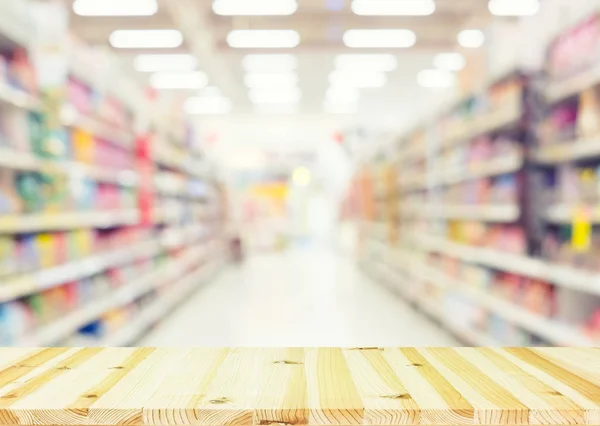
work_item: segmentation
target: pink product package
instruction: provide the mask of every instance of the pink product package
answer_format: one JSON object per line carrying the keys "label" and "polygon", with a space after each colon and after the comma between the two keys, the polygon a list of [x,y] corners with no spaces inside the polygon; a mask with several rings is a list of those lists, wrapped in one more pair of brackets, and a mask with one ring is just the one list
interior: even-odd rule
{"label": "pink product package", "polygon": [[68,83],[68,98],[71,104],[81,113],[86,114],[90,114],[93,110],[93,97],[89,88],[82,84],[72,79]]}

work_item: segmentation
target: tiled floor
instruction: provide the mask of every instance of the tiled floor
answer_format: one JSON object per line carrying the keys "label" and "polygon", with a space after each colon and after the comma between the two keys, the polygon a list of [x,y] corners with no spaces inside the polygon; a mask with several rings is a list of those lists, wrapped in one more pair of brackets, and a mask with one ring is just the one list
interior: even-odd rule
{"label": "tiled floor", "polygon": [[345,347],[366,346],[452,346],[460,344],[453,337],[410,307],[399,298],[361,273],[349,258],[340,256],[328,249],[291,249],[284,253],[258,255],[247,260],[243,265],[229,268],[213,281],[207,284],[138,344],[154,346],[341,346]]}

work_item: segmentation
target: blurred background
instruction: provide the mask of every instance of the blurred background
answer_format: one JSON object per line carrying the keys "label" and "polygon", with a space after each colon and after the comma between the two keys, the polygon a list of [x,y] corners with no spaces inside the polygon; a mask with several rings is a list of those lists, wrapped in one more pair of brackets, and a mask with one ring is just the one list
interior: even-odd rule
{"label": "blurred background", "polygon": [[100,345],[239,346],[538,346],[598,346],[600,337],[600,0],[0,0],[0,346]]}

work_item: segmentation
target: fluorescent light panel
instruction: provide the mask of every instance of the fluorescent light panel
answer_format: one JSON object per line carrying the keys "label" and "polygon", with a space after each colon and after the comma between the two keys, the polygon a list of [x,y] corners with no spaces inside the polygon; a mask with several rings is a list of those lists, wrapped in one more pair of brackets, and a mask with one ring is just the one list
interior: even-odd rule
{"label": "fluorescent light panel", "polygon": [[424,70],[419,73],[417,79],[420,86],[427,88],[445,88],[452,87],[455,82],[455,75],[449,72],[436,69],[427,69],[429,70]]}
{"label": "fluorescent light panel", "polygon": [[194,97],[188,98],[184,104],[184,109],[187,114],[192,115],[200,115],[223,114],[229,113],[232,108],[232,104],[229,99],[221,96],[206,96],[202,97]]}
{"label": "fluorescent light panel", "polygon": [[336,56],[335,61],[335,65],[337,69],[363,70],[384,71],[394,71],[397,67],[397,60],[395,56],[390,54],[341,54]]}
{"label": "fluorescent light panel", "polygon": [[413,31],[405,29],[377,29],[373,30],[363,29],[354,29],[345,32],[343,38],[345,45],[352,48],[407,48],[413,46],[416,42],[416,36]]}
{"label": "fluorescent light panel", "polygon": [[436,10],[436,6],[434,0],[354,0],[352,3],[352,9],[355,14],[366,16],[425,16],[433,14]]}
{"label": "fluorescent light panel", "polygon": [[213,10],[217,15],[228,16],[263,16],[286,15],[291,15],[295,13],[298,6],[296,0],[215,0],[213,3]]}
{"label": "fluorescent light panel", "polygon": [[149,72],[172,71],[192,71],[196,69],[197,65],[197,59],[192,55],[186,54],[158,55],[145,54],[139,55],[134,59],[134,68],[139,72]]}
{"label": "fluorescent light panel", "polygon": [[76,0],[73,4],[73,10],[75,14],[82,16],[100,17],[103,16],[151,16],[157,13],[158,9],[157,0]]}
{"label": "fluorescent light panel", "polygon": [[276,90],[252,89],[249,93],[249,99],[256,104],[282,104],[295,103],[299,102],[302,96],[300,89],[296,88],[292,88],[288,89]]}
{"label": "fluorescent light panel", "polygon": [[488,7],[491,13],[496,16],[531,16],[536,15],[539,11],[540,5],[538,0],[489,0]]}
{"label": "fluorescent light panel", "polygon": [[250,55],[247,55],[243,58],[242,63],[243,68],[248,71],[263,71],[276,72],[291,71],[297,69],[298,65],[298,60],[296,56],[288,54],[254,54]]}
{"label": "fluorescent light panel", "polygon": [[295,87],[298,84],[298,76],[294,73],[251,73],[246,75],[245,80],[246,87],[253,88]]}
{"label": "fluorescent light panel", "polygon": [[157,89],[200,89],[206,86],[208,82],[207,76],[201,72],[197,71],[195,72],[161,72],[153,74],[150,79],[151,86]]}
{"label": "fluorescent light panel", "polygon": [[110,36],[110,44],[116,48],[144,49],[149,48],[157,49],[162,48],[176,48],[182,45],[183,41],[183,36],[180,31],[173,29],[160,29],[158,30],[115,30]]}
{"label": "fluorescent light panel", "polygon": [[232,30],[227,37],[227,41],[230,47],[237,48],[295,48],[300,42],[300,37],[299,33],[293,30]]}
{"label": "fluorescent light panel", "polygon": [[464,30],[459,33],[458,37],[458,41],[461,46],[467,48],[477,48],[482,47],[485,41],[485,37],[484,33],[480,30],[474,29],[470,29],[468,30]]}
{"label": "fluorescent light panel", "polygon": [[447,71],[460,71],[465,67],[466,63],[464,56],[459,53],[440,53],[434,57],[433,63],[436,68]]}
{"label": "fluorescent light panel", "polygon": [[376,71],[372,72],[363,72],[341,71],[338,70],[331,73],[329,77],[330,84],[334,87],[343,87],[366,88],[375,88],[384,86],[387,81],[387,77],[385,73]]}

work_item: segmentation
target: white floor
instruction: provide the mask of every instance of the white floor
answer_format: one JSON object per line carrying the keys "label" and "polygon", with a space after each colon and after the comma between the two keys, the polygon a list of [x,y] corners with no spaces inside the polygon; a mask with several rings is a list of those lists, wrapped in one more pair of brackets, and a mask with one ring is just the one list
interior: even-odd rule
{"label": "white floor", "polygon": [[453,337],[406,304],[398,297],[360,272],[350,259],[325,249],[292,249],[282,254],[268,254],[252,257],[239,267],[231,267],[212,282],[206,284],[188,301],[137,344],[149,346],[330,346],[353,347],[376,346],[456,346],[461,345]]}

